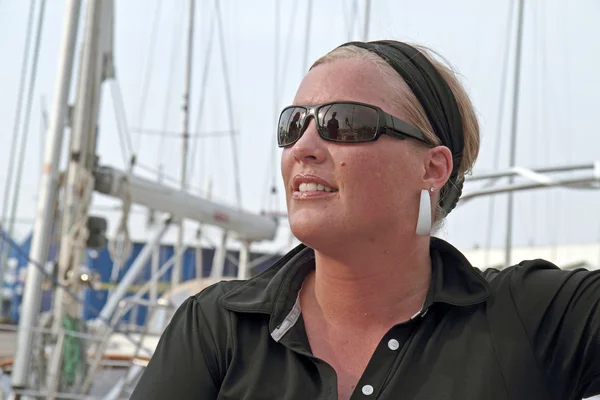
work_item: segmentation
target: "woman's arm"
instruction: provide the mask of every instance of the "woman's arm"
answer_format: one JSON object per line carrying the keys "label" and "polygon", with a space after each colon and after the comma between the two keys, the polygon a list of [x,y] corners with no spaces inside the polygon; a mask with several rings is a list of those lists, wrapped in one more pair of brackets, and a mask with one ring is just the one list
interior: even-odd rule
{"label": "woman's arm", "polygon": [[215,342],[206,323],[201,307],[196,298],[188,298],[178,309],[162,335],[157,347],[144,373],[132,394],[131,400],[188,399],[216,399],[219,391],[218,370],[215,354]]}

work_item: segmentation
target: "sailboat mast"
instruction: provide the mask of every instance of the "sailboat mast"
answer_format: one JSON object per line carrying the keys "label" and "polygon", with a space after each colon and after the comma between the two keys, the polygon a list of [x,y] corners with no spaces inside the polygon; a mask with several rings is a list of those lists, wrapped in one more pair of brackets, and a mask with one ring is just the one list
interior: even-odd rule
{"label": "sailboat mast", "polygon": [[[5,185],[2,204],[2,212],[0,222],[0,229],[6,230],[8,221],[16,216],[9,217],[7,216],[12,184],[13,170],[16,164],[15,159],[17,152],[17,147],[19,136],[23,97],[26,91],[26,81],[29,51],[34,22],[34,10],[35,12],[34,2],[30,2],[29,12],[23,56],[21,67],[21,75],[18,92],[16,114],[14,120],[13,134],[11,136],[11,140]],[[5,282],[4,274],[7,268],[7,264],[9,252],[9,243],[3,240],[0,243],[0,288],[4,288]],[[0,307],[0,312],[3,318],[3,303]],[[0,296],[2,303],[5,297]]]}
{"label": "sailboat mast", "polygon": [[[189,148],[189,111],[192,74],[193,48],[194,24],[194,0],[188,0],[189,4],[189,14],[187,46],[185,79],[184,84],[183,109],[182,144],[181,171],[181,191],[187,191],[187,163]],[[184,229],[183,219],[178,222],[178,229],[176,251],[176,258],[172,278],[172,285],[176,285],[181,282],[183,254],[180,253],[183,245]]]}
{"label": "sailboat mast", "polygon": [[[516,167],[516,139],[518,120],[519,104],[520,82],[522,42],[523,20],[523,12],[524,4],[523,0],[518,0],[517,29],[517,36],[515,60],[515,73],[513,95],[510,148],[509,163],[510,168]],[[512,246],[513,220],[514,196],[512,191],[508,192],[507,213],[506,241],[505,246],[505,266],[507,267],[511,264]],[[514,183],[512,175],[509,179],[509,184]]]}
{"label": "sailboat mast", "polygon": [[[25,108],[25,115],[23,123],[23,128],[16,169],[12,201],[10,209],[10,215],[8,223],[8,235],[11,239],[14,235],[14,227],[17,216],[17,209],[20,203],[19,200],[21,189],[23,169],[25,161],[28,144],[29,126],[31,118],[31,113],[37,73],[43,27],[46,1],[42,0],[40,6],[33,57],[30,73],[28,93]],[[2,258],[0,262],[4,269],[7,264],[9,247],[6,244],[3,249]],[[0,315],[5,316],[3,315],[4,309],[3,304],[0,304]],[[0,281],[3,285],[3,280]]]}
{"label": "sailboat mast", "polygon": [[56,88],[50,124],[47,135],[46,147],[42,175],[40,181],[37,214],[33,232],[30,253],[30,260],[27,267],[27,276],[23,299],[21,320],[18,327],[16,355],[12,373],[12,388],[25,388],[29,379],[29,367],[34,330],[36,326],[41,298],[41,287],[43,275],[39,268],[48,258],[51,233],[54,220],[53,212],[58,190],[58,170],[68,107],[68,98],[70,89],[81,5],[81,0],[71,0],[67,3],[66,22],[62,40],[56,83]]}

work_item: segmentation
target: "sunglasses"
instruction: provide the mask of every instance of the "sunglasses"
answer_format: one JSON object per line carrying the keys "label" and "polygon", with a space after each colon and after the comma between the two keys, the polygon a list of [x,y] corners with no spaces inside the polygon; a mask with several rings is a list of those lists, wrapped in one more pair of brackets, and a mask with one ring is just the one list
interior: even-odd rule
{"label": "sunglasses", "polygon": [[284,108],[280,115],[277,134],[279,147],[291,146],[298,141],[308,126],[308,120],[313,116],[320,137],[326,141],[342,143],[360,143],[376,141],[383,134],[399,139],[413,138],[426,144],[431,145],[419,129],[373,105],[355,102],[333,102],[325,104],[309,106],[291,106]]}

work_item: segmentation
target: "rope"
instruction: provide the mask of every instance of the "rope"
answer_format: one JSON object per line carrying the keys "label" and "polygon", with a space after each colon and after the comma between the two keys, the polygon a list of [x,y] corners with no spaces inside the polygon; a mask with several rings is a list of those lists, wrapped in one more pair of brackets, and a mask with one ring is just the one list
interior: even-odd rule
{"label": "rope", "polygon": [[[87,369],[86,354],[84,347],[83,338],[66,333],[63,346],[63,362],[61,380],[69,387],[73,387],[76,382],[78,375],[85,375]],[[81,320],[65,315],[63,319],[63,326],[66,332],[72,332],[72,331],[85,333],[86,329]]]}
{"label": "rope", "polygon": [[[79,215],[82,215],[71,228],[68,236],[71,243],[72,247],[80,251],[85,251],[87,245],[87,241],[89,237],[89,231],[87,227],[88,218],[87,217],[87,203],[83,201],[79,202],[78,211]],[[94,180],[90,172],[86,170],[81,170],[82,175],[80,175],[76,190],[81,194],[81,199],[87,199],[91,197],[94,187]]]}
{"label": "rope", "polygon": [[[133,250],[133,246],[129,236],[128,223],[132,201],[130,191],[126,190],[123,200],[122,209],[122,215],[113,240],[110,240],[107,247],[110,256],[114,263],[120,266],[127,260],[130,258]],[[124,187],[128,187],[126,181]]]}

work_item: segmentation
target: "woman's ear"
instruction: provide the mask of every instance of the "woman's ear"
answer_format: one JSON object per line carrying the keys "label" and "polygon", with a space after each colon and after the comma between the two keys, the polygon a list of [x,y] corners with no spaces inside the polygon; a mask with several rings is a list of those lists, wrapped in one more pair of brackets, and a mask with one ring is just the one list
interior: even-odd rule
{"label": "woman's ear", "polygon": [[434,187],[437,191],[443,187],[451,175],[453,167],[453,163],[451,151],[445,146],[437,146],[426,151],[423,158],[424,164],[424,173],[423,178],[425,189]]}

